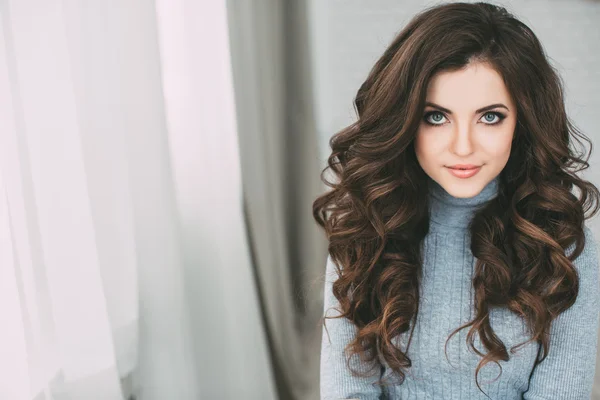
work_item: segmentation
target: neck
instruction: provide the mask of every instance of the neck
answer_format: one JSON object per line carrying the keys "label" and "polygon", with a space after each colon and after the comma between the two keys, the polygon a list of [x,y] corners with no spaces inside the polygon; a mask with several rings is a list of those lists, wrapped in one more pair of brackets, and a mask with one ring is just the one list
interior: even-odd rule
{"label": "neck", "polygon": [[458,198],[451,195],[440,185],[429,177],[429,202],[430,220],[440,227],[459,229],[467,229],[473,215],[480,208],[487,202],[492,199],[498,194],[499,180],[499,176],[497,176],[485,186],[479,194],[469,198]]}

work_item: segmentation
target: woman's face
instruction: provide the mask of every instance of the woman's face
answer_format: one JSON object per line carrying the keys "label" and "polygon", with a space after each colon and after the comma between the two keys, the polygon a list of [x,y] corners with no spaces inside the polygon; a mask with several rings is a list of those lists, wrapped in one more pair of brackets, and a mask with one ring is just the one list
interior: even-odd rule
{"label": "woman's face", "polygon": [[[513,136],[516,124],[516,108],[500,75],[486,63],[473,63],[458,71],[440,72],[433,77],[428,85],[424,114],[415,139],[415,150],[417,158],[423,170],[452,196],[462,198],[474,197],[503,170],[509,158]],[[455,172],[451,167],[463,164],[478,167],[472,171]]]}

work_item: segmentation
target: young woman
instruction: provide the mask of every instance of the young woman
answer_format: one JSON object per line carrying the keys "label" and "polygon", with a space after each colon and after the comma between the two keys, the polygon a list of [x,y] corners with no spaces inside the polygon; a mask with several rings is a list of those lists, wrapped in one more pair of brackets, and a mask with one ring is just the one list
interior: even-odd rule
{"label": "young woman", "polygon": [[[599,189],[575,173],[588,168],[589,152],[573,150],[573,143],[591,142],[566,117],[561,80],[532,30],[501,7],[483,3],[452,3],[431,7],[415,17],[391,43],[359,89],[355,101],[358,120],[330,140],[332,152],[321,177],[332,189],[313,203],[314,218],[325,230],[330,243],[326,266],[325,312],[321,360],[321,395],[323,399],[590,399],[596,358],[600,299],[598,254],[595,239],[585,221],[598,211]],[[323,178],[328,169],[335,173],[336,183]]]}

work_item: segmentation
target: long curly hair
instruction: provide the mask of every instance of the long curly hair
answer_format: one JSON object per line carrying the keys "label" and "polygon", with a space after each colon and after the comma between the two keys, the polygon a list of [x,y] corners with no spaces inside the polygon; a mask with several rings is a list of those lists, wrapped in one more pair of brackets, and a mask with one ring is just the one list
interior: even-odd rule
{"label": "long curly hair", "polygon": [[[472,281],[475,302],[474,319],[453,331],[447,340],[460,330],[470,327],[466,340],[481,359],[475,373],[476,383],[479,371],[486,363],[509,359],[508,350],[492,329],[488,318],[491,307],[506,307],[525,319],[531,338],[510,351],[535,340],[543,351],[536,364],[544,360],[549,352],[549,332],[552,320],[575,303],[580,282],[573,263],[585,246],[584,221],[598,212],[599,190],[576,174],[587,168],[593,143],[570,122],[565,110],[562,79],[550,64],[539,40],[530,28],[500,6],[480,2],[443,4],[426,9],[414,17],[394,39],[375,64],[356,94],[354,104],[358,120],[330,138],[331,154],[319,177],[330,189],[313,202],[313,217],[326,233],[331,257],[335,262],[338,276],[332,290],[340,305],[338,318],[348,318],[357,328],[356,337],[345,347],[350,370],[350,357],[358,355],[365,362],[380,366],[382,358],[403,382],[411,362],[408,356],[391,342],[394,337],[410,330],[409,347],[419,308],[419,287],[422,271],[422,244],[429,228],[427,177],[417,161],[413,142],[423,114],[427,85],[434,73],[459,69],[471,62],[487,62],[501,75],[517,107],[517,121],[510,158],[500,175],[498,196],[475,213],[469,227],[472,253],[477,260]],[[483,355],[473,344],[477,332],[488,353]],[[333,171],[333,181],[324,177],[327,171]],[[574,244],[574,250],[568,257],[565,250]]]}

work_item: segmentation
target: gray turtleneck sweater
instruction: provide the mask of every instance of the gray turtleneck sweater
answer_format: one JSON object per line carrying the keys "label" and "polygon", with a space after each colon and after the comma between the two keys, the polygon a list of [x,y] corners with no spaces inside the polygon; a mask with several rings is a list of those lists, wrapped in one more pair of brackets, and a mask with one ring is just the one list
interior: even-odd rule
{"label": "gray turtleneck sweater", "polygon": [[[448,361],[444,354],[444,344],[451,331],[472,319],[474,306],[471,281],[475,260],[470,250],[470,238],[467,225],[476,207],[496,196],[499,182],[497,177],[473,198],[455,198],[434,181],[430,179],[430,231],[424,241],[423,283],[420,308],[412,342],[408,354],[412,362],[404,382],[381,388],[372,384],[377,379],[354,377],[347,368],[343,349],[355,335],[356,327],[347,319],[327,319],[322,338],[320,373],[320,390],[322,399],[454,399],[458,400],[489,399],[476,387],[475,370],[480,358],[465,342],[468,328],[461,330],[448,341]],[[560,400],[590,400],[596,360],[600,300],[599,267],[596,242],[587,224],[584,228],[586,236],[586,248],[573,263],[580,277],[580,292],[573,306],[560,315],[553,323],[551,329],[549,354],[543,362],[533,368],[539,345],[533,341],[521,348],[506,361],[499,361],[502,372],[495,363],[488,363],[479,371],[478,382],[491,399]],[[510,347],[528,339],[525,322],[514,313],[503,308],[492,308],[490,314],[491,326],[510,352]],[[333,281],[337,279],[332,259],[327,256],[324,302],[325,315],[337,315],[335,308],[339,305],[331,290]],[[396,337],[395,344],[405,351],[409,331]],[[475,333],[475,345],[483,354],[488,353]],[[352,357],[352,365],[364,371],[358,357]],[[391,372],[386,366],[381,370],[386,375]],[[573,245],[567,249],[567,255],[574,249]]]}

